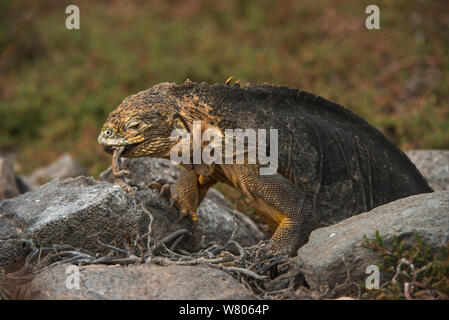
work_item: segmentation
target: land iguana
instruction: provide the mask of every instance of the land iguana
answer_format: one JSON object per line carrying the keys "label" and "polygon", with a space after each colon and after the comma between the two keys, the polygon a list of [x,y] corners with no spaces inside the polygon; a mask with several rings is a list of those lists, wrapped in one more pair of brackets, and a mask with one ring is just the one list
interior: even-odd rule
{"label": "land iguana", "polygon": [[209,188],[219,181],[236,188],[254,202],[256,210],[272,218],[278,225],[271,239],[275,250],[284,249],[291,253],[307,242],[311,231],[318,227],[330,224],[400,198],[433,191],[415,166],[400,149],[379,131],[360,117],[341,106],[311,94],[294,89],[266,84],[242,87],[219,84],[194,83],[189,80],[182,84],[162,83],[128,97],[109,115],[98,138],[106,152],[112,153],[114,148],[122,147],[122,157],[147,157],[169,158],[171,150],[177,142],[169,140],[174,129],[192,130],[193,121],[201,120],[201,132],[211,127],[220,130],[242,128],[267,129],[278,129],[278,172],[271,175],[259,175],[260,164],[183,164],[184,170],[175,184],[170,187],[172,200],[182,213],[196,220],[196,210]]}

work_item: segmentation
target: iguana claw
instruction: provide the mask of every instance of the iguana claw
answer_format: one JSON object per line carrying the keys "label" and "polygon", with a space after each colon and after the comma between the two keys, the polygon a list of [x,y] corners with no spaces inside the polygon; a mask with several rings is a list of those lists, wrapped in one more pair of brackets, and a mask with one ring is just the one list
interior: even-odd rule
{"label": "iguana claw", "polygon": [[198,218],[196,212],[192,212],[186,207],[179,203],[177,193],[172,193],[171,189],[171,185],[167,183],[162,185],[158,182],[153,182],[147,187],[154,189],[158,191],[160,197],[164,197],[169,200],[169,209],[174,207],[178,208],[179,212],[182,217],[187,216],[190,218],[193,223],[193,227],[195,227],[197,223]]}

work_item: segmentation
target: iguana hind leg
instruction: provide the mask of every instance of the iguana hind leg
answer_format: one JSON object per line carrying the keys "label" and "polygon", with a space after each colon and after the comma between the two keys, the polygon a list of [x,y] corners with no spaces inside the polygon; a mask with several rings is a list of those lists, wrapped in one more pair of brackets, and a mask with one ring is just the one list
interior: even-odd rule
{"label": "iguana hind leg", "polygon": [[301,191],[290,181],[279,174],[269,175],[259,175],[259,169],[255,166],[236,166],[235,173],[239,188],[251,198],[255,200],[256,208],[269,216],[279,224],[271,239],[276,250],[286,249],[291,254],[295,253],[297,249],[306,243],[312,230],[316,228],[316,222],[310,205]]}

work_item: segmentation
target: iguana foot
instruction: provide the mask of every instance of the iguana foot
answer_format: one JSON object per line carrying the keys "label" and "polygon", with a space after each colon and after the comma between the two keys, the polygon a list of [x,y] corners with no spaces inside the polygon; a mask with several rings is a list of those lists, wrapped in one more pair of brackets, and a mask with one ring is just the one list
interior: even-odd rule
{"label": "iguana foot", "polygon": [[185,205],[182,204],[182,200],[176,191],[176,186],[167,183],[163,185],[157,182],[152,182],[149,186],[149,188],[157,190],[159,192],[159,196],[166,198],[169,202],[169,208],[173,208],[173,207],[177,208],[182,219],[186,216],[189,217],[193,224],[192,228],[196,228],[198,218],[195,210],[190,209]]}
{"label": "iguana foot", "polygon": [[161,188],[161,184],[158,182],[155,181],[151,183],[148,186],[148,188],[156,190],[160,192]]}
{"label": "iguana foot", "polygon": [[178,208],[180,216],[183,217],[189,217],[189,218],[193,224],[192,228],[195,228],[197,224],[198,219],[197,214],[195,211],[190,209],[186,206],[182,204],[180,198],[179,200],[179,196],[175,193],[170,196],[169,201],[170,201],[169,206],[170,208],[174,207]]}
{"label": "iguana foot", "polygon": [[153,182],[147,186],[150,188],[158,191],[160,197],[164,197],[170,200],[170,194],[171,196],[170,188],[170,184],[167,183],[167,184],[162,185],[158,182]]}

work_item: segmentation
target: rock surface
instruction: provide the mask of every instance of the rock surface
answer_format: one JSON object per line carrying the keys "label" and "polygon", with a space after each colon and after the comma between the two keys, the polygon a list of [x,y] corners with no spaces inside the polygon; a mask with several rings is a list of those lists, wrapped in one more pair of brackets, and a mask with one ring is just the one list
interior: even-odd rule
{"label": "rock surface", "polygon": [[373,239],[377,229],[387,245],[393,241],[393,235],[397,236],[399,241],[408,241],[413,239],[415,231],[425,238],[435,252],[445,243],[449,241],[449,192],[442,191],[438,192],[417,195],[395,201],[372,210],[347,219],[328,227],[318,229],[312,232],[309,242],[298,250],[298,263],[303,270],[306,281],[312,290],[320,290],[327,286],[331,290],[337,285],[345,282],[347,269],[342,258],[349,264],[351,275],[351,280],[359,283],[368,276],[364,273],[368,265],[379,263],[373,252],[364,247],[363,234],[369,239]]}
{"label": "rock surface", "polygon": [[83,167],[69,154],[65,153],[53,162],[47,166],[42,168],[39,168],[32,172],[29,176],[23,177],[23,179],[31,190],[37,189],[42,183],[45,183],[54,179],[62,179],[66,178],[75,177],[87,174],[87,169]]}
{"label": "rock surface", "polygon": [[[9,264],[12,259],[11,254],[15,253],[9,245],[9,250],[4,250],[3,246],[18,238],[31,238],[37,246],[50,246],[54,244],[65,244],[96,251],[104,251],[97,242],[98,239],[104,243],[122,245],[125,234],[134,235],[138,233],[144,234],[149,221],[144,212],[135,206],[131,198],[122,191],[120,187],[106,183],[100,183],[91,178],[80,177],[62,180],[56,179],[34,191],[26,193],[15,198],[0,202],[0,237],[9,239],[0,241],[0,265],[7,270],[15,267]],[[156,229],[160,236],[176,229],[168,227],[174,224],[175,215],[167,215],[161,211],[162,206],[151,192],[147,192],[142,196],[150,203],[149,210],[153,210],[161,227]],[[25,252],[30,249],[26,246],[14,247],[16,251]]]}
{"label": "rock surface", "polygon": [[66,280],[71,273],[66,273],[67,265],[60,265],[46,270],[39,274],[32,280],[30,290],[30,297],[36,299],[97,299],[117,299],[121,300],[136,299],[183,299],[201,300],[206,299],[224,299],[239,300],[256,299],[240,283],[225,272],[205,266],[181,266],[173,265],[164,267],[152,264],[126,266],[111,266],[97,265],[83,266],[78,269],[80,278],[79,289],[67,289]]}
{"label": "rock surface", "polygon": [[[150,184],[155,181],[161,184],[170,183],[174,183],[177,179],[179,175],[179,170],[177,166],[169,160],[163,159],[145,157],[141,158],[122,159],[122,162],[130,173],[126,178],[135,184],[141,187],[146,187]],[[115,181],[110,167],[99,175],[99,180],[114,183]]]}
{"label": "rock surface", "polygon": [[[147,232],[149,217],[140,206],[136,206],[132,198],[117,185],[96,181],[92,178],[80,177],[61,180],[56,179],[36,190],[24,194],[12,199],[0,201],[0,266],[9,271],[17,269],[17,265],[30,250],[20,239],[32,239],[37,246],[47,247],[56,244],[63,244],[99,252],[110,251],[99,244],[98,240],[104,243],[122,247],[127,235],[132,239]],[[205,242],[214,241],[225,243],[230,237],[235,227],[231,209],[219,206],[208,198],[198,212],[199,220],[192,237],[186,236],[179,246],[185,250],[197,251],[203,237]],[[153,236],[159,240],[179,229],[185,229],[192,233],[192,225],[188,219],[180,219],[175,208],[168,209],[168,200],[159,197],[155,190],[145,189],[138,192],[138,197],[143,199],[146,206],[154,217],[153,228]],[[245,246],[255,244],[260,240],[259,233],[253,231],[258,229],[249,221],[244,221],[240,226],[236,240]]]}
{"label": "rock surface", "polygon": [[405,153],[408,154],[407,155],[426,179],[431,187],[436,191],[443,190],[449,190],[449,150],[412,150]]}
{"label": "rock surface", "polygon": [[20,191],[17,185],[13,170],[12,164],[8,160],[4,158],[0,157],[0,200],[6,199],[8,198],[12,198],[20,194]]}

